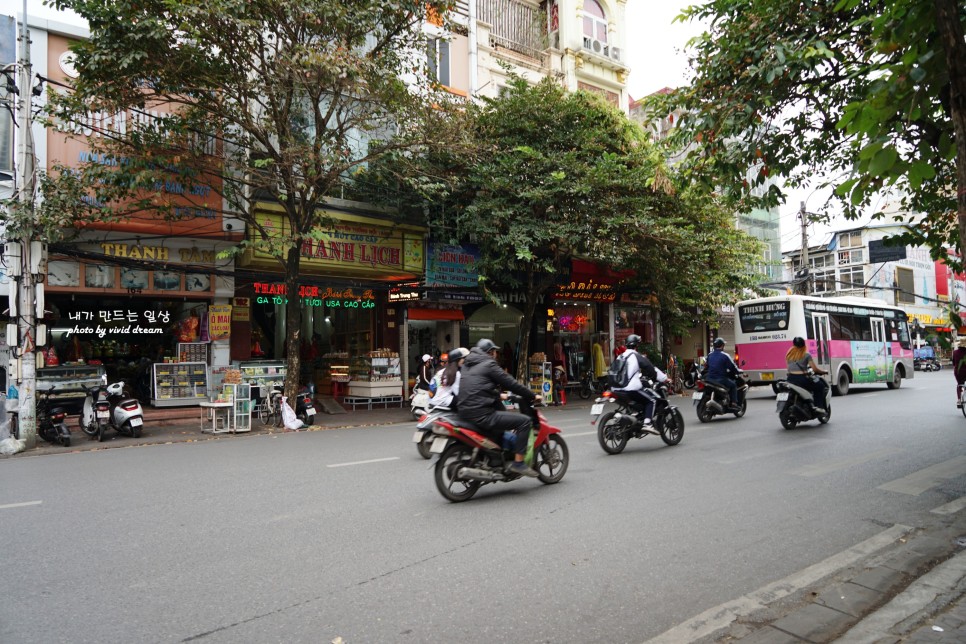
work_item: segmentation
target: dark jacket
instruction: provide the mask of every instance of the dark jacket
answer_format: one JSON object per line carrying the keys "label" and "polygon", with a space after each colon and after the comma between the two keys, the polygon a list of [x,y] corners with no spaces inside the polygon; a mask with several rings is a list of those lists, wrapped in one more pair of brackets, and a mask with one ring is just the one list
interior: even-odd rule
{"label": "dark jacket", "polygon": [[457,399],[459,415],[470,420],[487,416],[500,409],[497,405],[502,391],[508,390],[532,401],[535,397],[534,393],[503,370],[495,360],[477,348],[473,348],[460,369],[460,388]]}
{"label": "dark jacket", "polygon": [[729,355],[721,349],[714,349],[707,358],[707,370],[706,379],[712,381],[719,381],[734,380],[737,376],[739,371],[730,355]]}

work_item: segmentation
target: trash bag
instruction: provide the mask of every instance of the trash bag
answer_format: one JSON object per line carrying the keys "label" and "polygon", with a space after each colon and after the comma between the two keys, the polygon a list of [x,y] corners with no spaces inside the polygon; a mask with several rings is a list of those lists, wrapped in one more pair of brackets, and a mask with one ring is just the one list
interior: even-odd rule
{"label": "trash bag", "polygon": [[286,429],[293,430],[297,430],[306,427],[297,417],[295,412],[287,402],[287,397],[283,396],[282,399],[282,406],[281,408],[283,424]]}
{"label": "trash bag", "polygon": [[16,439],[11,437],[0,441],[0,455],[12,455],[25,450],[25,440],[21,439]]}

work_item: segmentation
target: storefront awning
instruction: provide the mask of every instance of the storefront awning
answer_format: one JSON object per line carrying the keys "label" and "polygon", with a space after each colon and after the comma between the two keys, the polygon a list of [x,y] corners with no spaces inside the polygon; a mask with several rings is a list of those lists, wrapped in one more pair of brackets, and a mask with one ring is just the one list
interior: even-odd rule
{"label": "storefront awning", "polygon": [[408,309],[408,320],[449,320],[460,321],[464,320],[464,316],[462,310],[458,309],[446,309],[416,308],[412,307]]}

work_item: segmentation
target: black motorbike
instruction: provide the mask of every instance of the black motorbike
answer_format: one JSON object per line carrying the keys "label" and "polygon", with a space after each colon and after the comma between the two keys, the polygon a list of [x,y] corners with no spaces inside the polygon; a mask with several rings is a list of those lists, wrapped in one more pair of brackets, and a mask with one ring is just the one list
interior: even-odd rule
{"label": "black motorbike", "polygon": [[[800,423],[817,419],[821,425],[829,421],[831,413],[831,387],[824,386],[824,401],[820,400],[816,401],[810,391],[804,388],[781,380],[777,385],[779,391],[776,398],[779,419],[783,427],[787,430],[793,429]],[[818,376],[812,375],[811,378],[815,381],[821,380]]]}
{"label": "black motorbike", "polygon": [[104,441],[106,431],[111,428],[111,412],[112,406],[107,386],[103,383],[86,389],[87,394],[78,420],[81,430],[88,436],[99,441]]}
{"label": "black motorbike", "polygon": [[[609,454],[618,454],[622,452],[630,438],[642,438],[654,432],[646,430],[643,421],[644,404],[620,391],[605,391],[592,407],[591,415],[596,417],[592,424],[596,424],[598,428],[598,440],[603,450]],[[683,416],[677,406],[670,404],[668,397],[669,383],[651,384],[651,389],[656,395],[655,406],[652,419],[653,428],[667,445],[672,446],[677,445],[682,440],[685,427]],[[616,408],[604,412],[604,407],[617,404]]]}
{"label": "black motorbike", "polygon": [[696,407],[697,416],[700,422],[705,423],[710,422],[714,417],[719,415],[734,414],[736,418],[742,417],[747,409],[746,395],[750,387],[748,376],[741,370],[737,378],[738,409],[730,409],[730,394],[728,388],[714,382],[707,381],[703,376],[698,382],[698,390],[692,396],[693,403]]}
{"label": "black motorbike", "polygon": [[701,378],[701,370],[697,361],[694,361],[688,369],[683,381],[684,387],[687,389],[694,389],[697,385]]}
{"label": "black motorbike", "polygon": [[593,396],[595,397],[601,393],[606,389],[606,378],[595,378],[592,370],[585,370],[582,375],[580,381],[579,395],[581,399],[588,399]]}
{"label": "black motorbike", "polygon": [[306,425],[313,425],[316,412],[314,401],[314,387],[307,386],[303,386],[296,396],[295,406],[294,410],[297,418]]}
{"label": "black motorbike", "polygon": [[71,434],[66,422],[66,408],[49,399],[55,392],[54,388],[37,391],[36,418],[37,435],[49,443],[59,443],[65,447],[70,446]]}

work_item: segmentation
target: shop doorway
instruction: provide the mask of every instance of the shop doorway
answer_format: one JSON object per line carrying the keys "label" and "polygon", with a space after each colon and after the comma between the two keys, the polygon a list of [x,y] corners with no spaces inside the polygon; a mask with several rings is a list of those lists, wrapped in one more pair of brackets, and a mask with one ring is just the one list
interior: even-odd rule
{"label": "shop doorway", "polygon": [[501,348],[500,359],[501,366],[512,374],[516,367],[523,313],[511,306],[499,306],[495,304],[488,304],[478,310],[468,318],[469,347],[475,346],[478,341],[484,338],[488,338]]}

